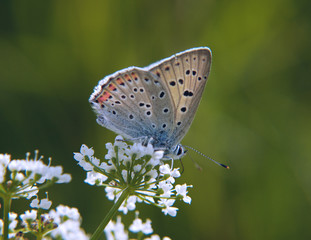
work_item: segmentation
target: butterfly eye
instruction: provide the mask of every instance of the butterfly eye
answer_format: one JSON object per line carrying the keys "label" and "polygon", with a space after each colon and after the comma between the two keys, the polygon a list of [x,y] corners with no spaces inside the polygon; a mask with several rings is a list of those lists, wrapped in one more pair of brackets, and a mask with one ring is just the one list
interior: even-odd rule
{"label": "butterfly eye", "polygon": [[177,156],[183,155],[184,152],[182,147],[179,145],[177,145],[175,151],[173,152],[175,152]]}

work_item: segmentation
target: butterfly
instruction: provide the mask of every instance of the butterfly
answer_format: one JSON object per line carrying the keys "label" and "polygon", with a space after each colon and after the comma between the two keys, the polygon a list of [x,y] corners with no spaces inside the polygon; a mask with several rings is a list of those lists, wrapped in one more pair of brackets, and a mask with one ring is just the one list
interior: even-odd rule
{"label": "butterfly", "polygon": [[210,70],[211,64],[211,50],[207,47],[199,47],[190,49],[179,53],[159,61],[143,68],[133,66],[116,72],[102,79],[95,88],[89,99],[91,105],[97,116],[97,120],[98,124],[123,136],[127,140],[135,142],[140,142],[144,144],[151,143],[155,150],[164,150],[164,158],[173,159],[180,159],[185,153],[185,149],[180,143],[186,134],[193,120],[204,90]]}

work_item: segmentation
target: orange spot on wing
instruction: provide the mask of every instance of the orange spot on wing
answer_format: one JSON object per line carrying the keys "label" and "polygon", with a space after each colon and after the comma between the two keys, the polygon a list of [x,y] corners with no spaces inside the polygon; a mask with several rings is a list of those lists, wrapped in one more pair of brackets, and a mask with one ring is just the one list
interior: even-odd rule
{"label": "orange spot on wing", "polygon": [[131,75],[133,79],[134,77],[135,81],[138,77],[136,73],[132,72]]}
{"label": "orange spot on wing", "polygon": [[99,99],[97,99],[99,103],[103,103],[101,102],[107,101],[107,100],[111,95],[109,92],[105,91],[97,98]]}
{"label": "orange spot on wing", "polygon": [[127,74],[125,74],[124,77],[127,81],[131,82],[131,79],[129,75]]}
{"label": "orange spot on wing", "polygon": [[125,82],[120,78],[117,78],[116,80],[117,84],[121,85],[121,84]]}
{"label": "orange spot on wing", "polygon": [[114,84],[111,83],[108,85],[108,89],[112,91],[116,89],[116,86]]}

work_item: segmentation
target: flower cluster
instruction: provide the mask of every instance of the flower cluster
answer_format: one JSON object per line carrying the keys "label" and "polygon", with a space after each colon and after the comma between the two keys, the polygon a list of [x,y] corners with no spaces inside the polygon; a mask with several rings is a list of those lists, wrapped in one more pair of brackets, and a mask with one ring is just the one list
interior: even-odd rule
{"label": "flower cluster", "polygon": [[86,234],[83,229],[80,228],[81,222],[81,218],[77,208],[70,208],[66,206],[60,205],[56,208],[56,210],[53,209],[46,214],[44,216],[45,219],[52,219],[53,223],[57,225],[57,228],[50,232],[50,234],[45,238],[46,240],[53,239],[66,239],[73,240],[77,239],[82,240],[86,240],[90,238],[86,235]]}
{"label": "flower cluster", "polygon": [[[68,224],[67,221],[71,217],[66,217],[66,221],[56,221],[55,214],[51,217],[43,213],[51,207],[52,203],[48,198],[46,198],[39,200],[38,195],[39,190],[46,188],[55,183],[67,183],[71,181],[71,174],[64,174],[61,166],[50,166],[51,160],[50,158],[47,166],[43,161],[43,156],[38,157],[38,151],[35,151],[34,158],[30,158],[30,154],[26,153],[26,158],[21,160],[11,160],[11,156],[8,154],[0,154],[0,197],[3,201],[3,219],[0,219],[0,234],[5,240],[8,237],[16,239],[23,239],[24,232],[33,235],[40,239],[54,229],[60,227],[63,222]],[[16,213],[10,212],[11,200],[24,198],[32,200],[29,207],[39,209],[37,210],[26,211],[24,214],[20,215],[21,222],[17,221],[18,217]],[[73,229],[72,225],[67,227]]]}
{"label": "flower cluster", "polygon": [[100,160],[94,156],[94,150],[84,145],[82,145],[79,153],[74,153],[74,158],[83,169],[88,173],[85,182],[91,185],[105,186],[106,195],[108,199],[116,202],[121,195],[126,189],[129,193],[119,210],[125,214],[130,210],[135,210],[137,202],[144,202],[161,208],[165,215],[176,216],[178,208],[173,206],[176,200],[182,200],[190,205],[191,199],[187,194],[187,189],[192,186],[184,184],[174,186],[176,178],[181,177],[178,168],[171,169],[168,164],[164,164],[161,160],[163,156],[163,151],[154,151],[153,146],[149,143],[146,147],[139,143],[135,143],[132,145],[128,145],[121,136],[117,136],[115,140],[114,144],[109,143],[105,144],[108,151],[104,160]]}
{"label": "flower cluster", "polygon": [[26,153],[26,159],[18,160],[11,160],[11,156],[7,154],[0,154],[0,196],[10,193],[13,199],[14,198],[24,197],[29,199],[36,195],[39,190],[39,185],[41,189],[50,185],[53,183],[67,183],[71,181],[71,174],[63,174],[63,170],[61,166],[54,166],[46,165],[43,161],[43,156],[38,157],[38,151],[35,151],[35,155],[33,159],[30,158],[30,153]]}
{"label": "flower cluster", "polygon": [[[133,238],[129,238],[129,233],[125,229],[120,216],[118,216],[116,222],[112,221],[111,220],[104,230],[107,240],[126,240],[131,239]],[[147,219],[145,223],[138,217],[138,212],[136,212],[136,217],[132,224],[128,227],[130,232],[141,236],[140,237],[139,239],[143,239],[142,235],[149,235],[153,233],[153,230],[151,224],[151,220]],[[144,239],[145,240],[158,240],[162,239],[156,234],[154,234],[149,237],[145,238]],[[164,237],[163,240],[170,240],[170,238],[168,237]]]}
{"label": "flower cluster", "polygon": [[[85,240],[89,239],[84,230],[80,228],[81,220],[80,214],[76,208],[70,208],[66,206],[60,205],[55,209],[57,210],[52,209],[47,213],[40,215],[38,211],[36,210],[27,211],[19,216],[20,222],[18,220],[18,215],[14,212],[9,213],[9,227],[10,233],[9,237],[15,239],[18,235],[22,239],[23,235],[28,232],[40,239],[44,236],[44,240],[57,239],[71,239],[73,240],[78,239]],[[3,223],[2,218],[0,221],[0,230],[2,233]],[[18,225],[21,227],[17,229]]]}

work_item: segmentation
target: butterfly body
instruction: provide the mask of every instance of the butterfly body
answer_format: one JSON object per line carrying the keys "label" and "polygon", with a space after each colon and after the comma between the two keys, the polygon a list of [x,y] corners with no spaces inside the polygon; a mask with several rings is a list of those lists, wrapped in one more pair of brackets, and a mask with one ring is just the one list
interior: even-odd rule
{"label": "butterfly body", "polygon": [[198,106],[209,74],[211,62],[211,53],[209,48],[202,47],[190,49],[167,58],[143,68],[135,67],[131,67],[121,70],[102,79],[95,88],[93,93],[90,97],[89,101],[97,115],[97,122],[101,125],[123,136],[128,140],[145,143],[151,142],[155,150],[163,150],[166,158],[180,158],[185,152],[180,142],[187,132],[193,119]]}

